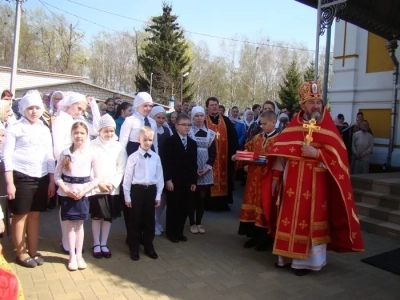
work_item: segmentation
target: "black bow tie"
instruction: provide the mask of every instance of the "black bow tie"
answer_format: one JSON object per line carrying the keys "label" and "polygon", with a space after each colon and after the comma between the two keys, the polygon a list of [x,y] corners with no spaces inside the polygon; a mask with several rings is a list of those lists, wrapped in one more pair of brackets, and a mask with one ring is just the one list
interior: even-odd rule
{"label": "black bow tie", "polygon": [[150,154],[146,152],[144,155],[144,158],[149,158],[152,156]]}

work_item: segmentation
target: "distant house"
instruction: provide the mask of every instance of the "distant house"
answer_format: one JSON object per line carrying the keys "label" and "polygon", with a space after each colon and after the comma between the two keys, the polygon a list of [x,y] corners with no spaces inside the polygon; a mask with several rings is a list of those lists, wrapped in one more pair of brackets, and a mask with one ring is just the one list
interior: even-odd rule
{"label": "distant house", "polygon": [[[57,90],[64,91],[73,91],[92,96],[101,101],[104,101],[109,98],[112,98],[115,93],[120,94],[122,101],[133,102],[134,96],[123,93],[92,84],[88,82],[88,78],[81,76],[55,73],[22,69],[18,69],[16,79],[14,98],[21,98],[26,91],[34,89],[38,90],[45,95]],[[10,85],[11,69],[12,68],[0,66],[0,90],[8,89]],[[161,105],[168,111],[169,106]]]}

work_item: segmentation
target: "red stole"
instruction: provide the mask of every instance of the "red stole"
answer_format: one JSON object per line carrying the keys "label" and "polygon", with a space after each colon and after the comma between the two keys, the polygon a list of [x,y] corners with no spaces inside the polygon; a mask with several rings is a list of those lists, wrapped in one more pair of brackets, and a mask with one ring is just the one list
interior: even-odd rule
{"label": "red stole", "polygon": [[231,159],[228,156],[228,138],[226,125],[221,114],[219,116],[218,120],[218,124],[214,124],[207,113],[207,127],[215,132],[216,138],[214,139],[217,153],[215,163],[214,161],[213,170],[214,184],[211,188],[211,197],[226,196],[228,195],[228,159]]}
{"label": "red stole", "polygon": [[[307,133],[307,129],[303,128],[303,113],[299,113],[288,125],[285,129],[277,138],[270,155],[286,157],[287,161],[285,172],[284,185],[281,191],[281,206],[274,233],[276,237],[273,253],[279,255],[306,260],[311,246],[327,243],[329,249],[338,252],[363,251],[364,247],[361,234],[359,220],[356,213],[349,171],[346,148],[329,113],[325,109],[322,118],[317,124],[322,130],[312,132],[313,141],[311,145],[319,150],[319,156],[314,159],[305,158],[301,155],[304,139]],[[268,206],[273,201],[267,202]],[[272,214],[269,219],[274,219]]]}

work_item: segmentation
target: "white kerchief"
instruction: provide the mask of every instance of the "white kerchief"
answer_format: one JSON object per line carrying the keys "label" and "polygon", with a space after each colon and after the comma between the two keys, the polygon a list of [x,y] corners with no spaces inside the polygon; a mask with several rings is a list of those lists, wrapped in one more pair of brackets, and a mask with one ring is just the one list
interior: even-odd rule
{"label": "white kerchief", "polygon": [[203,107],[199,106],[196,106],[192,108],[191,113],[191,120],[193,123],[194,116],[199,113],[203,114],[204,115],[205,115],[205,111]]}
{"label": "white kerchief", "polygon": [[153,103],[152,97],[146,92],[139,92],[135,97],[133,103],[135,108],[136,108],[141,105],[147,103]]}
{"label": "white kerchief", "polygon": [[57,112],[66,111],[72,104],[80,102],[88,103],[86,97],[82,94],[73,92],[67,95],[58,103],[58,107]]}
{"label": "white kerchief", "polygon": [[116,128],[116,124],[114,119],[108,114],[104,114],[100,119],[99,124],[99,132],[102,128],[109,127],[113,127],[114,129]]}
{"label": "white kerchief", "polygon": [[153,118],[158,114],[161,113],[165,113],[165,109],[162,106],[158,105],[156,106],[154,106],[151,111],[150,113],[150,117]]}
{"label": "white kerchief", "polygon": [[40,94],[37,90],[29,90],[21,99],[19,102],[19,110],[20,114],[24,116],[24,113],[27,108],[32,106],[36,106],[40,108],[40,112],[39,113],[41,117],[44,112],[44,108],[43,101]]}

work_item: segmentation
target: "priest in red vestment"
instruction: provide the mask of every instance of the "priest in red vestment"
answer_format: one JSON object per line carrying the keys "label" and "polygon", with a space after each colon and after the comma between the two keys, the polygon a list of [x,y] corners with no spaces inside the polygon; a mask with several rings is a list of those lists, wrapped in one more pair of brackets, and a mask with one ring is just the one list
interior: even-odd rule
{"label": "priest in red vestment", "polygon": [[216,136],[214,140],[216,148],[216,159],[213,168],[214,185],[211,188],[211,196],[206,204],[206,210],[219,211],[229,211],[230,209],[228,204],[233,203],[232,190],[233,192],[233,181],[234,165],[231,159],[238,149],[238,140],[236,131],[229,118],[219,113],[219,100],[215,97],[209,97],[206,101],[207,112],[206,123],[207,128],[213,130]]}
{"label": "priest in red vestment", "polygon": [[[301,110],[287,126],[283,132],[276,138],[274,146],[269,155],[276,157],[273,167],[275,173],[281,171],[283,180],[273,177],[270,194],[280,193],[277,202],[269,197],[263,197],[263,206],[268,209],[269,231],[275,238],[273,253],[280,256],[276,267],[292,267],[298,276],[306,275],[310,270],[319,271],[326,265],[326,250],[332,250],[338,252],[364,251],[359,221],[355,207],[346,148],[329,113],[323,106],[320,87],[316,82],[310,81],[302,84],[299,88],[299,93],[301,100]],[[278,210],[270,209],[273,205],[278,205]],[[278,211],[278,216],[274,215]]]}

